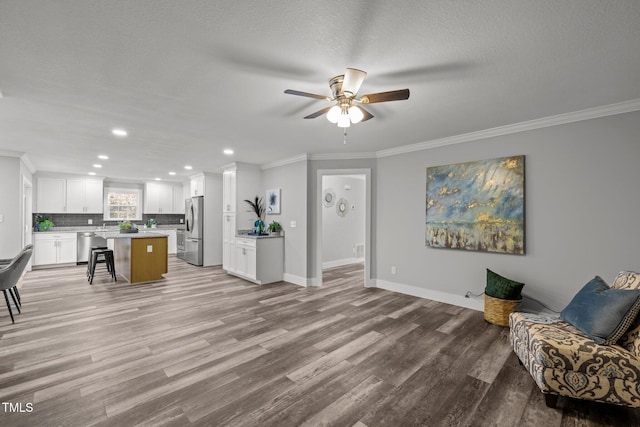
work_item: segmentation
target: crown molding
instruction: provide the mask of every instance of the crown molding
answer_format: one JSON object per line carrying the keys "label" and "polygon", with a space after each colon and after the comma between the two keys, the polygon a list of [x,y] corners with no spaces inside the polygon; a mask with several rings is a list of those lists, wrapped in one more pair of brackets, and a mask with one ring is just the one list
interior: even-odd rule
{"label": "crown molding", "polygon": [[269,169],[305,160],[353,160],[381,158],[457,144],[523,132],[538,129],[621,114],[632,112],[640,110],[640,99],[628,101],[572,112],[517,123],[468,133],[423,142],[374,152],[348,153],[304,154],[261,165],[262,170]]}
{"label": "crown molding", "polygon": [[0,150],[0,156],[9,157],[15,157],[19,158],[25,155],[25,153],[24,152],[20,152],[8,150]]}
{"label": "crown molding", "polygon": [[424,142],[390,149],[378,151],[376,156],[380,158],[456,144],[489,138],[511,134],[548,127],[566,124],[603,117],[627,113],[640,110],[640,99],[639,99],[567,113],[532,120],[488,129]]}
{"label": "crown molding", "polygon": [[25,165],[31,173],[31,174],[35,174],[37,170],[36,169],[26,153],[8,150],[0,150],[0,156],[8,157],[12,157],[21,159]]}
{"label": "crown molding", "polygon": [[34,165],[31,162],[27,154],[24,154],[20,157],[23,162],[27,168],[31,173],[31,174],[35,174],[36,173],[36,169]]}
{"label": "crown molding", "polygon": [[321,160],[353,160],[366,159],[377,158],[377,152],[363,152],[361,153],[337,153],[315,154],[311,154],[309,159],[314,161]]}
{"label": "crown molding", "polygon": [[308,153],[304,153],[299,155],[268,163],[261,165],[261,169],[264,170],[283,166],[303,161],[308,161],[310,157]]}
{"label": "crown molding", "polygon": [[335,160],[350,160],[373,159],[377,158],[377,152],[363,152],[361,153],[333,153],[311,154],[303,154],[269,163],[261,165],[261,169],[265,170],[290,164],[302,161],[312,161]]}

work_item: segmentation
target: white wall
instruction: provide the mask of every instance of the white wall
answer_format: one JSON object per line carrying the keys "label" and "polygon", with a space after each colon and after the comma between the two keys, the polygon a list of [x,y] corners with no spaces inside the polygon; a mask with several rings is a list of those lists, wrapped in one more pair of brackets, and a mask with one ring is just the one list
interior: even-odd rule
{"label": "white wall", "polygon": [[241,230],[252,229],[257,218],[251,208],[244,200],[254,201],[256,195],[260,197],[264,197],[264,191],[261,191],[262,185],[262,174],[258,165],[249,164],[236,162],[236,229]]}
{"label": "white wall", "polygon": [[[365,244],[365,206],[365,175],[358,177],[339,175],[329,175],[322,178],[323,193],[326,188],[332,188],[335,195],[335,204],[330,207],[322,207],[322,257],[323,269],[349,264],[361,261],[354,252],[355,245]],[[349,210],[346,216],[342,217],[338,215],[336,209],[337,201],[342,198],[348,200]],[[346,185],[350,189],[345,189]]]}
{"label": "white wall", "polygon": [[[382,287],[399,290],[463,305],[471,303],[462,296],[468,291],[479,293],[484,289],[486,268],[525,283],[524,293],[542,301],[556,310],[561,310],[587,281],[599,274],[610,283],[620,269],[640,270],[638,213],[640,209],[640,139],[640,112],[590,120],[378,159],[377,180],[377,284]],[[520,154],[525,154],[525,187],[526,255],[522,256],[429,248],[425,246],[425,199],[427,167]],[[397,266],[397,275],[390,275],[391,266]],[[483,307],[478,300],[476,308]]]}
{"label": "white wall", "polygon": [[0,156],[0,214],[3,215],[3,220],[0,224],[0,258],[13,258],[21,249],[22,241],[21,218],[21,205],[22,207],[20,174],[21,168],[21,160],[17,157],[12,157]]}
{"label": "white wall", "polygon": [[[287,281],[301,285],[306,285],[307,275],[307,215],[307,161],[303,160],[274,168],[265,169],[262,173],[262,182],[263,190],[260,196],[265,197],[267,189],[281,188],[281,215],[267,215],[265,221],[266,225],[275,220],[282,225],[284,232],[285,261],[284,270],[285,281]],[[291,227],[291,221],[296,221],[296,228]]]}

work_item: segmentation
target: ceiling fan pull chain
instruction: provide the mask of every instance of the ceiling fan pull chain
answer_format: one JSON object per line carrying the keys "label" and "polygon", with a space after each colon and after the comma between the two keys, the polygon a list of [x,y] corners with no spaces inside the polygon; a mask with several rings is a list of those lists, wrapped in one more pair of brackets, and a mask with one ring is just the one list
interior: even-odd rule
{"label": "ceiling fan pull chain", "polygon": [[344,129],[344,133],[343,136],[344,134],[343,144],[345,144],[346,146],[347,142],[346,140],[347,134],[347,128],[342,128]]}

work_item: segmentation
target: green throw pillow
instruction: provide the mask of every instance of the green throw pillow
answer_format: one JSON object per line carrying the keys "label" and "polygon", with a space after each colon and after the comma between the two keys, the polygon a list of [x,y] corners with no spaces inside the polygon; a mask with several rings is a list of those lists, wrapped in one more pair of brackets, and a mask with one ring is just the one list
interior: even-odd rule
{"label": "green throw pillow", "polygon": [[494,298],[510,300],[518,300],[522,299],[521,291],[525,284],[504,277],[488,269],[487,270],[487,275],[485,293],[486,294]]}

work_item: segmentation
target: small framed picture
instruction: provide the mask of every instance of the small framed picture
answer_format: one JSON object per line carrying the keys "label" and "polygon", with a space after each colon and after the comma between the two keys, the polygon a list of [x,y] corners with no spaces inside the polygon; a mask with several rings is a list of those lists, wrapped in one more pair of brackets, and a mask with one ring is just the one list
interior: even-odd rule
{"label": "small framed picture", "polygon": [[280,214],[280,198],[281,188],[271,189],[266,191],[266,202],[267,214]]}

